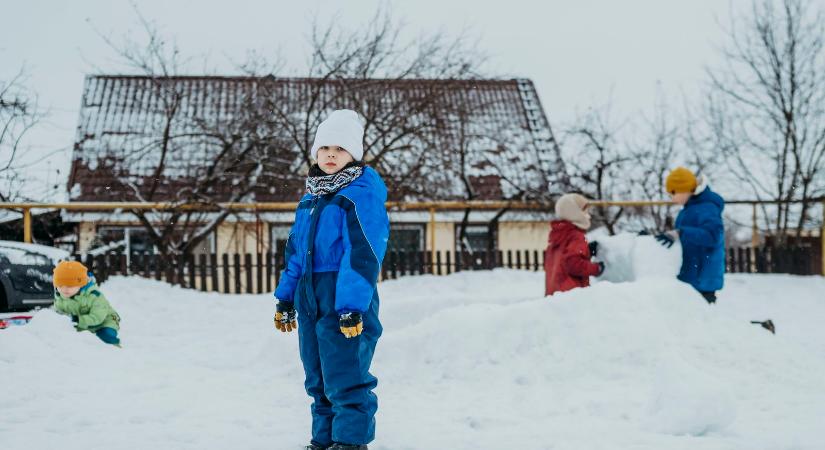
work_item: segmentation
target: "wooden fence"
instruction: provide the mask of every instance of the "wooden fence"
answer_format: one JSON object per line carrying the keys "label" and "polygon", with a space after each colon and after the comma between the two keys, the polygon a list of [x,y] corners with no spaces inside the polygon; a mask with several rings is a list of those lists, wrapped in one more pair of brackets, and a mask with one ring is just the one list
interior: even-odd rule
{"label": "wooden fence", "polygon": [[[188,288],[204,291],[239,294],[256,294],[273,292],[279,280],[283,266],[283,257],[280,253],[191,255],[172,260],[152,254],[133,254],[128,260],[124,254],[110,253],[102,255],[75,255],[75,260],[82,260],[101,283],[113,275],[134,275],[163,281]],[[381,272],[381,279],[393,279],[403,276],[428,274],[443,275],[469,270],[490,270],[496,268],[505,268],[534,271],[543,271],[544,252],[539,250],[506,250],[508,251],[468,252],[437,251],[434,258],[431,251],[391,251],[386,254]],[[726,270],[730,273],[785,273],[807,275],[822,273],[817,262],[820,258],[816,249],[797,247],[763,247],[755,248],[728,248]]]}
{"label": "wooden fence", "polygon": [[748,247],[727,248],[727,273],[780,273],[802,275],[817,275],[822,273],[822,259],[818,248],[793,246],[785,247],[762,246],[754,248]]}

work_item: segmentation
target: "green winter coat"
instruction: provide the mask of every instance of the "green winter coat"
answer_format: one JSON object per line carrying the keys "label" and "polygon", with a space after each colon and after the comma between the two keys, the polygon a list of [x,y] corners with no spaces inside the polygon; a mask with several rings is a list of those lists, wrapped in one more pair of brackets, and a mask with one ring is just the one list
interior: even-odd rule
{"label": "green winter coat", "polygon": [[106,327],[119,330],[120,317],[100,291],[96,283],[91,282],[72,297],[66,299],[56,291],[55,295],[54,308],[59,313],[77,317],[76,330],[81,331],[87,330],[94,332]]}

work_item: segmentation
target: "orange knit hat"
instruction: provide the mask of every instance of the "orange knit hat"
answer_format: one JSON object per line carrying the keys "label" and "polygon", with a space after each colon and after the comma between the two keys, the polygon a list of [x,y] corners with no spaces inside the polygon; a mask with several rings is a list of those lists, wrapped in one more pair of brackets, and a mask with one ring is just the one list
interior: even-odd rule
{"label": "orange knit hat", "polygon": [[697,188],[698,184],[696,177],[689,169],[682,167],[678,167],[670,172],[666,179],[666,191],[669,193],[693,193],[696,188]]}
{"label": "orange knit hat", "polygon": [[79,287],[85,286],[88,282],[88,270],[82,263],[75,261],[61,261],[55,268],[53,272],[53,282],[54,286]]}

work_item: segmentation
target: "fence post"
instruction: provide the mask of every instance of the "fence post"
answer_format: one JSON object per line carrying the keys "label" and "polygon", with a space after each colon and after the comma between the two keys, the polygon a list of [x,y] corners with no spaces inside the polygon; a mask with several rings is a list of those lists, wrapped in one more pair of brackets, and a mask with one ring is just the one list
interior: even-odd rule
{"label": "fence post", "polygon": [[[436,255],[435,236],[436,236],[435,229],[435,208],[430,208],[430,221],[429,225],[430,229],[429,231],[430,237],[430,245],[431,261],[434,261],[436,259]],[[433,267],[432,273],[435,274],[435,271]]]}
{"label": "fence post", "polygon": [[397,252],[395,251],[391,251],[389,257],[390,255],[389,261],[390,259],[390,275],[391,279],[396,279],[397,277]]}
{"label": "fence post", "polygon": [[820,239],[821,255],[820,253],[821,261],[821,274],[825,277],[825,199],[822,202],[822,227],[820,231]]}
{"label": "fence post", "polygon": [[188,289],[196,289],[196,285],[195,262],[195,255],[191,253],[186,255],[187,262],[188,278],[189,284]]}
{"label": "fence post", "polygon": [[266,256],[266,264],[265,262],[266,270],[266,292],[272,292],[273,261],[275,257],[274,253],[271,252],[268,248],[265,254]]}
{"label": "fence post", "polygon": [[248,295],[253,293],[253,285],[252,262],[252,255],[249,253],[244,253],[244,263],[246,287],[245,291]]}
{"label": "fence post", "polygon": [[200,254],[198,258],[199,259],[198,263],[199,267],[200,287],[200,291],[207,291],[207,254]]}
{"label": "fence post", "polygon": [[256,268],[257,286],[257,293],[260,294],[264,292],[264,286],[263,281],[264,275],[263,264],[263,255],[260,251],[257,254]]}
{"label": "fence post", "polygon": [[177,265],[178,263],[176,278],[176,284],[182,287],[186,287],[186,273],[185,275],[186,263],[185,257],[182,253],[177,259]]}
{"label": "fence post", "polygon": [[227,253],[223,253],[221,258],[222,264],[223,289],[223,292],[226,294],[230,293],[230,289],[229,266],[229,257]]}
{"label": "fence post", "polygon": [[233,270],[235,294],[241,294],[241,258],[239,253],[235,253],[233,256]]}
{"label": "fence post", "polygon": [[218,260],[217,255],[218,254],[214,253],[209,255],[210,265],[209,263],[210,271],[210,276],[212,285],[210,291],[216,292],[220,292],[218,281],[218,269],[217,271],[218,264]]}
{"label": "fence post", "polygon": [[756,250],[758,246],[759,242],[758,221],[758,213],[757,204],[753,202],[752,207],[752,232],[751,247],[750,251],[751,259],[753,265],[748,268],[751,273],[759,272],[756,266]]}

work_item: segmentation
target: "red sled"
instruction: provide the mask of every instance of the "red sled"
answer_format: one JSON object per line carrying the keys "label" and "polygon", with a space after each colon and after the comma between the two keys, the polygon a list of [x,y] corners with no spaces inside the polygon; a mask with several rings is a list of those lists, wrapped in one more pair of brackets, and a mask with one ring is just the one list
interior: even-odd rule
{"label": "red sled", "polygon": [[32,316],[11,316],[13,317],[0,318],[0,329],[4,329],[10,326],[17,325],[24,325],[28,323],[32,318]]}

